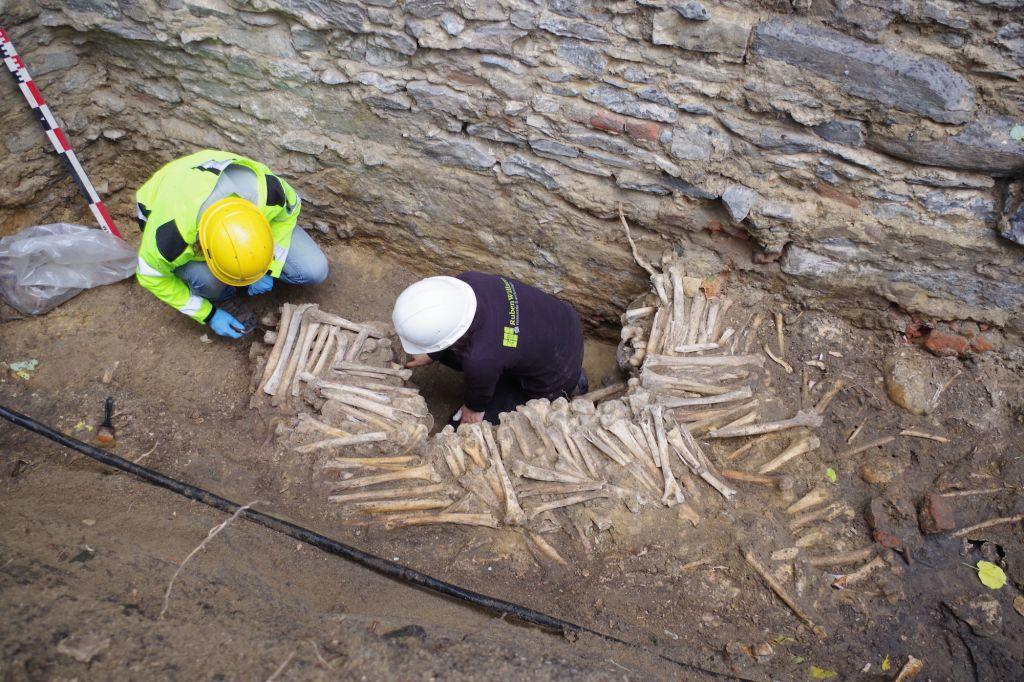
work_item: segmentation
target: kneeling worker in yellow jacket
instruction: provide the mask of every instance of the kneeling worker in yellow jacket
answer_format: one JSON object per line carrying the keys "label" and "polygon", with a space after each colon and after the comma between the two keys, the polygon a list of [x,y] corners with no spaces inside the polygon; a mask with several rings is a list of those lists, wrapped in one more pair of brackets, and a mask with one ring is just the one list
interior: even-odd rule
{"label": "kneeling worker in yellow jacket", "polygon": [[293,189],[263,164],[227,151],[204,150],[168,163],[156,172],[137,192],[137,217],[144,232],[138,255],[137,281],[159,299],[223,336],[239,339],[244,325],[228,312],[215,306],[234,295],[238,287],[245,287],[250,296],[271,291],[275,277],[292,284],[318,284],[328,276],[328,261],[314,241],[301,229],[295,229],[301,202]]}

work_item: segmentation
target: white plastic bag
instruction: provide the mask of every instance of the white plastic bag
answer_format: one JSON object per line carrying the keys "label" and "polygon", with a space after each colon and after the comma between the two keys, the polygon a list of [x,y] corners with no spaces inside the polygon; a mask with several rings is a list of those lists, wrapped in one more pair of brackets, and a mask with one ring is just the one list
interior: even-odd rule
{"label": "white plastic bag", "polygon": [[27,228],[16,235],[0,238],[0,293],[15,308],[24,314],[37,315],[45,313],[86,289],[122,280],[135,273],[137,261],[137,253],[120,239],[101,229],[63,223],[58,223]]}

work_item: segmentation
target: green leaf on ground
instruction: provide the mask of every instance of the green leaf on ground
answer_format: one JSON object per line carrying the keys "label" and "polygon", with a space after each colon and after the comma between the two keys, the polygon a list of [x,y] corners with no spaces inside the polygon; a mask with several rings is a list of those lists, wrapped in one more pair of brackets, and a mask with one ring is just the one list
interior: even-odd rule
{"label": "green leaf on ground", "polygon": [[1019,141],[1024,140],[1024,125],[1014,125],[1010,132],[1010,138]]}
{"label": "green leaf on ground", "polygon": [[825,474],[829,481],[833,483],[837,483],[837,473],[832,467],[828,467]]}
{"label": "green leaf on ground", "polygon": [[1002,588],[1006,583],[1007,579],[1003,570],[995,564],[987,561],[978,561],[977,568],[980,580],[987,587],[994,590]]}
{"label": "green leaf on ground", "polygon": [[817,666],[812,666],[810,672],[810,678],[818,680],[825,680],[837,677],[838,673],[831,670],[821,668]]}

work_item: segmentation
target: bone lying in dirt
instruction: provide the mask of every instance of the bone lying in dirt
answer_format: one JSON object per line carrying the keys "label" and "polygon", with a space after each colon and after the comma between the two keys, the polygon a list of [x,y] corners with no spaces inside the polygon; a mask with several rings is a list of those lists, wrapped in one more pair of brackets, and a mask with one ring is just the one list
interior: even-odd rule
{"label": "bone lying in dirt", "polygon": [[763,474],[771,473],[797,457],[812,451],[820,446],[820,440],[814,434],[807,434],[798,439],[784,450],[777,456],[768,462],[759,467],[758,473]]}
{"label": "bone lying in dirt", "polygon": [[685,499],[681,489],[671,469],[668,449],[667,438],[664,426],[662,408],[658,406],[651,406],[650,411],[654,426],[656,442],[659,453],[659,458],[664,479],[664,488],[661,502],[669,507],[683,503]]}
{"label": "bone lying in dirt", "polygon": [[411,456],[384,456],[380,457],[346,457],[334,458],[322,464],[324,469],[343,469],[360,468],[364,467],[369,468],[387,468],[398,469],[407,468],[409,464],[415,461],[417,457]]}
{"label": "bone lying in dirt", "polygon": [[781,366],[787,374],[792,374],[794,371],[793,367],[783,359],[775,354],[766,343],[763,347],[764,351],[772,361]]}
{"label": "bone lying in dirt", "polygon": [[594,403],[598,403],[604,400],[625,392],[628,386],[623,382],[618,382],[602,388],[593,390],[576,398],[578,399],[587,400]]}
{"label": "bone lying in dirt", "polygon": [[544,468],[528,464],[520,460],[516,460],[512,466],[513,472],[520,477],[534,480],[577,484],[595,482],[585,478],[581,475],[570,474],[559,471]]}
{"label": "bone lying in dirt", "polygon": [[448,498],[423,498],[389,501],[378,501],[353,503],[347,508],[367,514],[397,513],[441,509],[451,506],[452,500]]}
{"label": "bone lying in dirt", "polygon": [[794,484],[793,479],[787,476],[775,475],[770,476],[731,469],[724,469],[719,472],[723,478],[736,481],[772,487],[782,492],[787,492],[792,490]]}
{"label": "bone lying in dirt", "polygon": [[[284,339],[280,353],[276,360],[269,378],[264,384],[263,389],[264,393],[275,397],[281,384],[286,368],[293,354],[292,350],[298,335],[304,313],[311,305],[302,303],[291,310],[287,328],[284,332]],[[284,320],[285,314],[282,313],[282,324]],[[277,334],[282,335],[281,328]]]}
{"label": "bone lying in dirt", "polygon": [[301,380],[302,374],[311,372],[319,359],[327,342],[331,335],[331,328],[327,325],[318,325],[318,330],[308,356],[304,364],[301,365],[300,380]]}
{"label": "bone lying in dirt", "polygon": [[371,433],[356,434],[326,439],[294,448],[295,452],[303,454],[326,448],[332,448],[363,444],[367,443],[380,442],[388,440],[389,434],[385,432],[369,432]]}
{"label": "bone lying in dirt", "polygon": [[707,395],[720,395],[728,393],[733,389],[724,386],[720,386],[688,379],[683,379],[656,373],[646,367],[641,373],[641,385],[648,389],[661,389],[678,390]]}
{"label": "bone lying in dirt", "polygon": [[335,364],[335,369],[345,372],[361,373],[371,375],[396,376],[404,380],[410,379],[413,371],[406,369],[399,369],[384,367],[380,367],[345,361],[343,361]]}
{"label": "bone lying in dirt", "polygon": [[429,463],[421,466],[386,473],[353,478],[336,483],[334,487],[337,490],[342,490],[365,487],[388,482],[404,480],[428,480],[436,483],[442,480]]}
{"label": "bone lying in dirt", "polygon": [[338,330],[325,324],[323,328],[327,333],[327,337],[320,351],[319,355],[309,371],[315,376],[319,376],[334,356],[334,349],[338,341]]}
{"label": "bone lying in dirt", "polygon": [[825,630],[814,622],[810,616],[785,589],[780,582],[769,573],[754,556],[750,550],[742,550],[742,554],[746,562],[765,582],[771,589],[793,612],[799,618],[806,623],[819,638],[823,639],[827,636]]}
{"label": "bone lying in dirt", "polygon": [[764,362],[764,355],[708,355],[704,356],[696,355],[673,356],[657,355],[648,355],[646,360],[645,367],[683,368],[702,367],[738,367],[750,365],[763,366]]}
{"label": "bone lying in dirt", "polygon": [[599,490],[603,489],[607,484],[603,481],[582,483],[569,483],[547,482],[526,483],[519,486],[517,492],[518,497],[522,499],[533,497],[549,495],[568,495]]}
{"label": "bone lying in dirt", "polygon": [[294,309],[293,305],[287,303],[282,306],[282,311],[278,330],[275,335],[274,345],[268,355],[264,371],[256,391],[263,391],[268,382],[275,370],[281,357]]}
{"label": "bone lying in dirt", "polygon": [[519,503],[513,486],[504,465],[502,458],[503,454],[511,459],[512,437],[508,430],[500,431],[498,435],[501,450],[499,453],[499,446],[495,444],[491,432],[489,422],[484,432],[490,450],[492,465],[497,474],[502,489],[505,506],[504,522],[511,525],[521,525],[525,519],[525,514]]}
{"label": "bone lying in dirt", "polygon": [[825,487],[818,487],[806,494],[786,509],[786,514],[796,514],[825,503],[831,500],[831,494]]}
{"label": "bone lying in dirt", "polygon": [[527,459],[533,459],[535,456],[533,449],[530,444],[523,422],[520,417],[519,413],[501,413],[499,416],[499,421],[501,425],[506,425],[512,430],[516,443],[522,454]]}
{"label": "bone lying in dirt", "polygon": [[607,497],[611,494],[602,490],[582,493],[554,500],[531,507],[527,512],[528,518],[532,519],[544,512],[586,502],[594,499]]}
{"label": "bone lying in dirt", "polygon": [[376,338],[386,338],[384,333],[370,326],[356,323],[336,315],[325,312],[318,309],[311,313],[312,318],[319,323],[326,324],[358,333],[366,331],[367,335]]}
{"label": "bone lying in dirt", "polygon": [[785,420],[756,424],[729,429],[721,429],[709,431],[708,438],[723,438],[756,435],[801,427],[816,428],[822,424],[822,416],[817,411],[800,411],[792,418]]}
{"label": "bone lying in dirt", "polygon": [[478,526],[498,528],[498,521],[490,514],[466,513],[439,513],[437,514],[426,514],[412,515],[389,519],[385,524],[385,528],[391,529],[406,526],[436,524],[448,524]]}
{"label": "bone lying in dirt", "polygon": [[841,503],[835,503],[821,509],[805,513],[792,519],[789,524],[790,529],[795,531],[808,525],[822,521],[831,521],[837,518],[842,517],[848,519],[853,518],[854,514],[853,510],[846,505]]}
{"label": "bone lying in dirt", "polygon": [[437,483],[397,488],[389,488],[370,490],[362,490],[355,492],[332,495],[328,496],[328,501],[335,503],[345,503],[369,500],[410,499],[423,497],[444,491],[444,484]]}
{"label": "bone lying in dirt", "polygon": [[415,416],[424,416],[411,411],[385,405],[374,400],[360,396],[347,388],[339,388],[320,386],[319,391],[325,396],[363,411],[372,413],[396,422],[401,422],[408,418],[403,417],[403,413]]}
{"label": "bone lying in dirt", "polygon": [[722,304],[717,300],[713,300],[708,303],[706,319],[697,339],[697,344],[703,344],[709,342],[717,322],[719,310]]}
{"label": "bone lying in dirt", "polygon": [[369,335],[369,331],[365,328],[359,332],[346,352],[345,356],[345,360],[351,362],[358,362],[358,358],[362,351]]}
{"label": "bone lying in dirt", "polygon": [[668,440],[674,447],[680,460],[690,468],[693,473],[701,478],[719,492],[722,496],[731,501],[736,494],[735,490],[723,482],[712,469],[710,464],[699,445],[685,426],[677,426],[668,431]]}
{"label": "bone lying in dirt", "polygon": [[300,317],[300,323],[294,348],[290,354],[285,368],[282,374],[278,388],[271,401],[272,405],[279,406],[284,403],[291,394],[291,389],[301,356],[307,352],[307,347],[312,341],[309,336],[312,320],[309,313],[316,309],[316,305],[308,305]]}
{"label": "bone lying in dirt", "polygon": [[717,395],[695,398],[683,398],[667,397],[661,398],[657,401],[665,408],[670,409],[684,407],[708,405],[731,402],[748,399],[752,397],[752,391],[749,386]]}
{"label": "bone lying in dirt", "polygon": [[564,566],[568,565],[565,559],[545,540],[537,533],[528,532],[527,536],[540,553],[554,561],[558,564]]}
{"label": "bone lying in dirt", "polygon": [[874,448],[889,444],[895,440],[895,436],[886,436],[861,445],[843,451],[837,454],[837,458],[846,458]]}

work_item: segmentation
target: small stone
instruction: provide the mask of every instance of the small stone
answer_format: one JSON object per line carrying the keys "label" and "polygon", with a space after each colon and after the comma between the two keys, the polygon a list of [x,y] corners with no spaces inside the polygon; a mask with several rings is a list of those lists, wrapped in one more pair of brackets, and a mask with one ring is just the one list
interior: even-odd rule
{"label": "small stone", "polygon": [[746,187],[739,185],[730,185],[722,194],[721,198],[733,221],[737,223],[741,222],[746,218],[754,204],[758,196],[756,192]]}
{"label": "small stone", "polygon": [[547,170],[538,164],[531,161],[520,155],[513,155],[502,160],[500,166],[503,173],[510,176],[524,177],[539,183],[547,189],[552,190],[559,188],[559,184]]}
{"label": "small stone", "polygon": [[462,167],[477,170],[485,170],[490,168],[494,165],[496,160],[485,148],[467,141],[452,140],[436,142],[425,147],[424,153],[443,165]]}
{"label": "small stone", "polygon": [[93,527],[96,523],[96,519],[87,518],[86,519],[82,519],[82,524],[88,527]]}
{"label": "small stone", "polygon": [[962,335],[944,332],[937,329],[933,329],[928,333],[923,345],[930,352],[939,357],[952,357],[966,354],[971,342]]}
{"label": "small stone", "polygon": [[757,663],[762,664],[769,662],[775,653],[774,649],[770,643],[766,642],[754,644],[753,651],[754,657]]}
{"label": "small stone", "polygon": [[625,125],[625,118],[606,112],[599,112],[590,117],[590,125],[595,128],[614,133],[619,133],[623,132]]}
{"label": "small stone", "polygon": [[657,143],[662,129],[659,124],[652,122],[626,122],[625,127],[626,133],[635,138]]}
{"label": "small stone", "polygon": [[651,40],[656,45],[666,45],[679,47],[687,50],[708,53],[720,54],[733,61],[742,61],[746,54],[752,26],[744,21],[732,21],[716,17],[714,20],[694,22],[683,19],[678,11],[666,10],[654,14]]}
{"label": "small stone", "polygon": [[595,42],[608,42],[609,38],[600,27],[585,22],[553,17],[547,17],[539,22],[539,28],[555,35]]}
{"label": "small stone", "polygon": [[332,67],[328,67],[321,72],[319,78],[322,83],[330,85],[344,84],[349,82],[349,79],[339,70]]}
{"label": "small stone", "polygon": [[902,551],[906,548],[916,546],[919,542],[919,536],[917,532],[916,511],[912,505],[902,498],[885,498],[876,496],[871,499],[865,512],[865,519],[872,531],[872,537],[881,546],[898,551]]}
{"label": "small stone", "polygon": [[62,640],[57,646],[57,652],[66,655],[82,663],[88,663],[110,646],[111,639],[91,632],[79,635],[73,635]]}
{"label": "small stone", "polygon": [[742,668],[750,666],[753,662],[753,653],[749,645],[738,641],[732,641],[725,644],[725,656],[731,666]]}
{"label": "small stone", "polygon": [[440,19],[440,23],[443,29],[451,36],[458,36],[465,28],[465,22],[457,15],[451,12],[445,12]]}
{"label": "small stone", "polygon": [[551,158],[555,156],[574,158],[579,156],[579,151],[572,147],[549,139],[533,139],[528,141],[532,150],[539,155]]}
{"label": "small stone", "polygon": [[607,58],[598,50],[584,42],[577,40],[564,40],[559,42],[556,51],[557,56],[569,62],[588,75],[598,75],[603,72],[607,64]]}
{"label": "small stone", "polygon": [[946,498],[934,492],[928,492],[922,500],[919,511],[919,525],[922,532],[928,534],[933,534],[951,531],[956,528],[956,523],[952,508]]}
{"label": "small stone", "polygon": [[834,120],[812,127],[812,129],[818,136],[827,141],[853,147],[861,147],[864,143],[864,131],[863,126],[860,122],[844,120]]}
{"label": "small stone", "polygon": [[884,456],[874,461],[867,462],[862,465],[860,469],[860,477],[867,483],[875,485],[887,484],[902,474],[905,468],[899,461],[891,457]]}
{"label": "small stone", "polygon": [[971,339],[971,349],[976,353],[981,353],[991,351],[995,349],[996,345],[988,335],[980,334]]}
{"label": "small stone", "polygon": [[926,356],[909,348],[903,348],[885,360],[883,371],[884,384],[889,398],[898,406],[913,414],[924,416],[931,413],[937,406],[937,394],[942,385],[933,375],[933,368]]}
{"label": "small stone", "polygon": [[972,120],[975,103],[975,93],[970,83],[947,64],[938,60],[866,43],[841,33],[806,22],[777,17],[757,25],[750,51],[762,57],[778,60],[813,73],[830,81],[850,94],[899,110],[922,115],[941,123],[964,123]]}
{"label": "small stone", "polygon": [[973,597],[965,596],[946,603],[957,618],[969,625],[973,633],[980,637],[991,637],[999,634],[1002,629],[1002,620],[999,601],[988,595],[983,594]]}
{"label": "small stone", "polygon": [[708,21],[710,18],[710,14],[705,6],[695,0],[690,0],[681,5],[674,5],[672,6],[683,18],[695,21]]}
{"label": "small stone", "polygon": [[1023,617],[1024,617],[1024,596],[1019,595],[1014,598],[1013,602],[1013,606],[1017,613]]}

